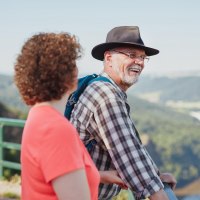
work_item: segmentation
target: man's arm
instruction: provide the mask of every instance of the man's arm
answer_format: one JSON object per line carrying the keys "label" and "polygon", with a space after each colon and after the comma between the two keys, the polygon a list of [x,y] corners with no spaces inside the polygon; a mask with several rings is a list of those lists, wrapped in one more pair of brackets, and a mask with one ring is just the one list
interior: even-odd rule
{"label": "man's arm", "polygon": [[162,189],[163,185],[151,161],[144,148],[140,143],[136,135],[135,131],[133,127],[132,121],[129,116],[125,105],[123,101],[119,101],[114,98],[108,98],[103,101],[99,101],[98,108],[94,112],[94,116],[98,126],[100,133],[100,135],[106,146],[114,164],[120,176],[128,187],[142,197],[148,197]]}
{"label": "man's arm", "polygon": [[169,200],[165,192],[164,193],[164,189],[163,191],[162,189],[160,190],[157,192],[156,192],[149,197],[150,200]]}

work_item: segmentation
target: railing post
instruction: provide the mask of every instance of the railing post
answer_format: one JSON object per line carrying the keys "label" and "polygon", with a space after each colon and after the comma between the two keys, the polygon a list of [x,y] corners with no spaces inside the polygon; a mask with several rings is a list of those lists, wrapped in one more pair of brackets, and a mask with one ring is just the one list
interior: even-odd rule
{"label": "railing post", "polygon": [[19,152],[21,148],[21,144],[19,144],[11,142],[4,141],[3,135],[4,129],[5,126],[18,127],[24,128],[25,120],[16,119],[2,118],[0,116],[0,177],[4,176],[3,175],[3,168],[6,167],[8,168],[20,170],[21,168],[20,163],[18,163],[10,161],[4,160],[3,154],[3,150],[4,148],[8,149],[12,149],[19,150]]}
{"label": "railing post", "polygon": [[3,125],[4,124],[0,123],[0,177],[4,176],[3,175],[3,162],[2,164],[3,158]]}

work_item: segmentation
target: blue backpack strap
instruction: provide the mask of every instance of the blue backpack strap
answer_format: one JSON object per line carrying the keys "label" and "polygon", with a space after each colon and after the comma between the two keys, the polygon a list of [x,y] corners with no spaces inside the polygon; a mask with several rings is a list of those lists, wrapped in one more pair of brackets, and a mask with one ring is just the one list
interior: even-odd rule
{"label": "blue backpack strap", "polygon": [[[67,103],[65,109],[64,115],[69,121],[71,116],[72,110],[73,110],[76,103],[78,102],[79,98],[84,91],[88,85],[96,81],[101,81],[108,82],[112,83],[111,82],[108,78],[101,76],[96,75],[98,74],[94,74],[90,75],[83,77],[78,80],[78,83],[77,90],[70,95],[67,101]],[[97,143],[95,139],[91,139],[86,146],[87,150],[90,151],[91,151],[96,144]]]}
{"label": "blue backpack strap", "polygon": [[92,83],[92,82],[99,81],[107,82],[112,83],[107,77],[101,76],[96,77],[98,78],[93,79],[90,81],[89,81],[88,85]]}
{"label": "blue backpack strap", "polygon": [[98,142],[94,139],[93,139],[89,141],[88,144],[85,145],[89,153],[90,152],[91,152],[93,148],[97,143]]}
{"label": "blue backpack strap", "polygon": [[[89,153],[90,152],[91,152],[94,147],[97,143],[98,142],[94,139],[93,139],[89,141],[88,144],[85,145]],[[112,83],[109,79],[103,76],[98,76],[98,77],[91,80],[88,84],[88,85],[96,81],[102,81]]]}
{"label": "blue backpack strap", "polygon": [[67,103],[65,109],[64,116],[69,120],[70,120],[71,114],[74,107],[77,102],[78,102],[79,98],[84,91],[86,87],[90,84],[95,81],[101,81],[108,82],[112,83],[111,82],[108,78],[101,76],[96,75],[98,74],[91,74],[93,75],[89,75],[81,78],[79,80],[78,78],[78,83],[77,90],[70,95],[67,101]]}
{"label": "blue backpack strap", "polygon": [[69,97],[66,104],[64,115],[68,120],[70,120],[71,114],[74,107],[76,103],[77,103],[80,96],[88,85],[89,82],[94,79],[98,77],[99,76],[95,74],[91,74],[93,75],[90,75],[83,77],[79,79],[78,80],[78,84],[77,88]]}

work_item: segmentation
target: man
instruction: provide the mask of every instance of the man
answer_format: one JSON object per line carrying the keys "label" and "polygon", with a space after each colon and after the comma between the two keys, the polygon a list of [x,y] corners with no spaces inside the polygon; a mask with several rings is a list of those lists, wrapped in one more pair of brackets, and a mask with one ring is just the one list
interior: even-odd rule
{"label": "man", "polygon": [[[138,78],[141,73],[148,58],[147,56],[152,56],[158,54],[158,50],[145,46],[140,36],[139,28],[136,26],[123,26],[112,29],[107,36],[106,42],[95,46],[92,51],[92,56],[97,59],[103,61],[104,65],[104,69],[101,75],[106,77],[112,82],[97,81],[92,83],[88,86],[80,97],[75,107],[71,116],[71,121],[77,129],[83,142],[86,144],[90,141],[95,141],[89,151],[92,158],[99,170],[116,170],[124,182],[134,193],[137,199],[149,198],[152,200],[167,200],[168,198],[163,189],[162,181],[170,183],[175,188],[176,181],[172,175],[167,173],[161,175],[156,166],[142,144],[139,135],[129,114],[130,108],[127,102],[126,90],[131,86],[137,82]],[[120,191],[119,185],[111,184],[101,184],[99,190],[99,199],[109,200]]]}

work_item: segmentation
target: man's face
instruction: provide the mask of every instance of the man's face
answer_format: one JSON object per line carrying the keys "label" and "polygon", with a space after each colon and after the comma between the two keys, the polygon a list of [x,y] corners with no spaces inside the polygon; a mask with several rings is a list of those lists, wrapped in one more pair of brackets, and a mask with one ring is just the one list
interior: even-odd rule
{"label": "man's face", "polygon": [[147,58],[144,50],[132,48],[116,48],[111,50],[110,49],[111,57],[111,66],[115,74],[120,77],[122,83],[128,87],[129,87],[135,83],[137,82],[138,78],[144,67],[144,62]]}

